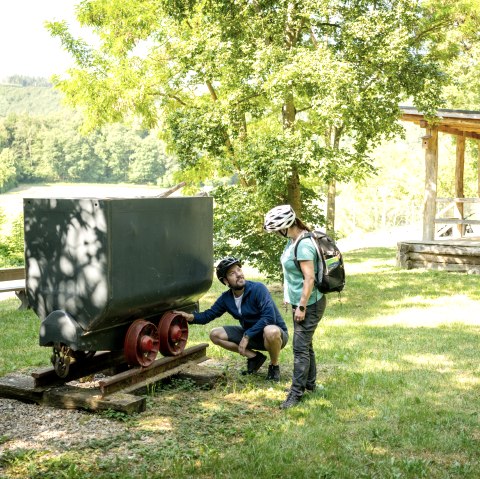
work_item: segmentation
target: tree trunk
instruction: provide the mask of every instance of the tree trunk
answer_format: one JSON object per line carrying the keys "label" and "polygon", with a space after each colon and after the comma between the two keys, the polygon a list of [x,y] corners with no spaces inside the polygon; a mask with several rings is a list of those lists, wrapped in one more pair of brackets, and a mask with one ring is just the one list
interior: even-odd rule
{"label": "tree trunk", "polygon": [[293,167],[291,175],[288,181],[287,190],[287,195],[288,205],[289,203],[300,218],[302,215],[301,197],[300,190],[300,181],[298,172],[296,167]]}
{"label": "tree trunk", "polygon": [[[292,165],[291,173],[287,181],[287,200],[294,210],[298,217],[302,217],[302,210],[299,173],[296,165]],[[285,44],[287,51],[295,46],[301,29],[301,25],[296,26],[296,19],[297,7],[295,2],[289,2],[287,9],[287,19],[285,33]],[[293,93],[291,92],[286,95],[284,104],[282,108],[282,118],[284,131],[294,131],[296,115],[296,111]]]}
{"label": "tree trunk", "polygon": [[[296,165],[292,165],[292,168],[290,176],[287,180],[287,200],[299,217],[301,217],[302,213],[299,172]],[[296,110],[294,102],[293,94],[290,93],[287,97],[282,109],[283,128],[286,130],[293,131],[295,122]]]}
{"label": "tree trunk", "polygon": [[335,238],[335,212],[336,184],[336,180],[332,179],[328,185],[327,206],[326,229],[327,234],[333,238]]}
{"label": "tree trunk", "polygon": [[[336,198],[336,182],[335,178],[332,178],[328,186],[327,205],[326,226],[326,230],[327,234],[333,238],[335,238],[335,216],[336,204],[335,206]],[[333,127],[333,149],[338,151],[343,128],[343,127]],[[331,136],[327,137],[328,146],[330,146]]]}

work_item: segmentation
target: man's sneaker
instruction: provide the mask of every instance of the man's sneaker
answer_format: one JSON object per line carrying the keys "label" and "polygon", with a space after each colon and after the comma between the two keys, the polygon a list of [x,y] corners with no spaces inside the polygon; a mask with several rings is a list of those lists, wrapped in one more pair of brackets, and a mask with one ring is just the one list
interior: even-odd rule
{"label": "man's sneaker", "polygon": [[277,382],[281,381],[280,380],[280,370],[279,365],[274,365],[270,364],[268,367],[268,372],[266,378],[266,380],[271,380]]}
{"label": "man's sneaker", "polygon": [[287,409],[296,406],[300,401],[301,399],[302,398],[294,393],[290,392],[286,399],[280,406],[281,409]]}
{"label": "man's sneaker", "polygon": [[259,352],[257,352],[256,356],[252,357],[253,358],[248,358],[247,363],[247,370],[242,372],[243,375],[252,374],[258,371],[263,364],[266,360],[266,356]]}

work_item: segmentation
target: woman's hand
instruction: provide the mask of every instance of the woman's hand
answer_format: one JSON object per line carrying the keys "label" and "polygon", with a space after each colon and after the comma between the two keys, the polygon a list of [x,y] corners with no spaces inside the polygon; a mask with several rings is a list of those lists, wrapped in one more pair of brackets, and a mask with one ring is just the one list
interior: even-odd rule
{"label": "woman's hand", "polygon": [[305,320],[305,318],[306,310],[302,311],[301,312],[300,307],[297,307],[295,310],[294,317],[294,321],[297,322],[301,322]]}

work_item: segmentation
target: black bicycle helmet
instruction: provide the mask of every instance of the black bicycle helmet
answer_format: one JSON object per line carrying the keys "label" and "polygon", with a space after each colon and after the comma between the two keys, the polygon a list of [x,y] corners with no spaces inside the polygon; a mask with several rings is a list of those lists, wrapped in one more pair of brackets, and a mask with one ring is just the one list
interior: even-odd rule
{"label": "black bicycle helmet", "polygon": [[230,257],[226,257],[220,261],[216,267],[216,273],[217,277],[222,284],[224,284],[223,279],[225,279],[226,275],[227,272],[230,267],[236,264],[238,264],[241,268],[242,266],[241,262],[237,258],[229,256]]}

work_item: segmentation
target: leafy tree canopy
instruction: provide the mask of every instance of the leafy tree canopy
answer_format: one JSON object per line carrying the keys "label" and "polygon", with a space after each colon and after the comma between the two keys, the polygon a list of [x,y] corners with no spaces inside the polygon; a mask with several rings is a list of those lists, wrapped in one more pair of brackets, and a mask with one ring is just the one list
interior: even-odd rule
{"label": "leafy tree canopy", "polygon": [[73,37],[64,22],[48,23],[48,28],[74,57],[79,67],[70,70],[68,77],[53,80],[73,104],[84,108],[87,129],[109,122],[141,120],[145,127],[158,127],[181,163],[183,178],[220,185],[216,190],[216,249],[218,255],[241,250],[245,258],[269,273],[279,269],[271,262],[281,245],[260,232],[264,212],[274,205],[289,202],[304,219],[318,225],[324,221],[319,204],[329,184],[363,178],[375,171],[367,154],[381,138],[390,138],[401,131],[397,121],[401,102],[410,101],[430,116],[441,103],[441,90],[447,80],[444,63],[459,52],[452,30],[466,36],[469,22],[458,23],[469,15],[475,0],[455,1],[443,0],[314,0],[292,1],[256,0],[83,0],[77,7],[78,22],[93,29],[100,41],[96,49]]}

